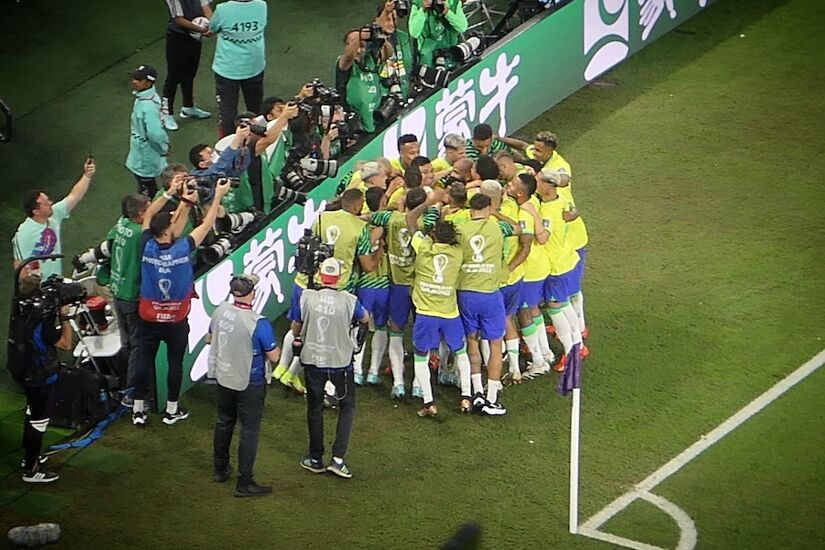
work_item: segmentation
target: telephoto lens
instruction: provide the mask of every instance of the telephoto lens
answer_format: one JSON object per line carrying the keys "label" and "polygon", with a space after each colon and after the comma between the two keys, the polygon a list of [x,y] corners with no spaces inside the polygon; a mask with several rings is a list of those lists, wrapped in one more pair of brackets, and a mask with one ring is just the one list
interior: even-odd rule
{"label": "telephoto lens", "polygon": [[199,251],[199,257],[206,265],[216,265],[222,258],[228,254],[232,247],[232,243],[227,235],[221,235],[215,242],[207,246],[202,247]]}
{"label": "telephoto lens", "polygon": [[215,224],[218,231],[224,233],[222,232],[240,233],[255,219],[255,215],[250,212],[242,212],[238,213],[230,213],[222,217],[217,219]]}
{"label": "telephoto lens", "polygon": [[320,177],[334,177],[337,175],[338,167],[337,161],[333,160],[324,160],[309,158],[302,158],[300,162],[301,169],[313,176]]}

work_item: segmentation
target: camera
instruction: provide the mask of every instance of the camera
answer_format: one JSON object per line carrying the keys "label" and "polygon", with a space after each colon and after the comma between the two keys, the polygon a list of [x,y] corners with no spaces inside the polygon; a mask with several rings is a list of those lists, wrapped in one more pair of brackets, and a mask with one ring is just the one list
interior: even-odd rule
{"label": "camera", "polygon": [[42,282],[37,292],[27,296],[15,296],[16,304],[15,309],[17,313],[25,315],[35,313],[43,318],[48,314],[56,314],[61,307],[68,305],[80,305],[85,299],[87,292],[82,284],[74,282],[68,282],[58,275],[53,275]]}
{"label": "camera", "polygon": [[239,234],[251,223],[255,220],[255,214],[248,212],[240,212],[238,213],[229,213],[222,217],[216,219],[215,226],[218,231],[222,233],[228,233]]}
{"label": "camera", "polygon": [[309,175],[317,177],[334,177],[337,175],[338,167],[337,161],[333,160],[324,160],[312,158],[302,158],[300,161],[300,168]]}
{"label": "camera", "polygon": [[379,24],[375,23],[371,23],[370,25],[365,26],[360,29],[361,39],[368,43],[370,47],[374,49],[380,46],[384,41],[390,39],[389,35],[385,33]]}
{"label": "camera", "polygon": [[193,176],[186,179],[185,185],[186,193],[197,192],[199,203],[204,204],[210,202],[214,196],[215,186],[222,180],[228,180],[231,188],[238,188],[240,184],[240,178],[236,177],[227,177],[224,173],[211,175]]}
{"label": "camera", "polygon": [[426,88],[431,90],[443,88],[447,86],[450,77],[450,73],[444,66],[432,67],[423,65],[419,67],[417,75],[422,88]]}
{"label": "camera", "polygon": [[454,46],[446,49],[446,55],[456,63],[464,63],[479,55],[483,49],[483,43],[480,37],[474,36],[470,36],[465,41]]}
{"label": "camera", "polygon": [[410,10],[410,5],[409,0],[395,0],[395,10],[399,17],[408,17]]}
{"label": "camera", "polygon": [[326,104],[333,104],[340,103],[341,98],[338,92],[326,86],[326,84],[318,78],[315,78],[306,85],[312,87],[314,92],[312,98],[319,103]]}
{"label": "camera", "polygon": [[202,262],[207,265],[215,265],[232,250],[233,242],[230,235],[226,233],[223,233],[218,235],[216,239],[211,244],[201,247],[198,252],[199,257]]}
{"label": "camera", "polygon": [[394,74],[387,79],[387,83],[389,88],[389,93],[382,98],[378,108],[373,114],[375,120],[377,124],[382,125],[391,121],[397,116],[399,112],[404,106],[404,101],[400,81],[397,74]]}
{"label": "camera", "polygon": [[250,130],[250,132],[258,136],[263,137],[267,134],[267,129],[265,125],[256,124],[252,119],[248,118],[240,118],[239,121],[238,126],[242,128],[248,127]]}
{"label": "camera", "polygon": [[434,11],[439,14],[441,14],[444,12],[447,0],[433,0],[430,9]]}
{"label": "camera", "polygon": [[331,125],[338,129],[338,138],[342,140],[342,142],[348,139],[355,139],[365,133],[359,119],[358,115],[352,112],[348,112],[345,116],[344,120],[335,122]]}
{"label": "camera", "polygon": [[111,257],[110,241],[106,240],[95,247],[89,249],[85,252],[74,257],[72,263],[74,268],[79,272],[83,271],[89,268],[90,265],[106,263]]}
{"label": "camera", "polygon": [[307,276],[310,288],[315,287],[314,277],[320,266],[325,260],[333,256],[334,248],[332,244],[322,243],[321,238],[313,233],[311,229],[305,229],[304,234],[298,241],[294,258],[296,271]]}

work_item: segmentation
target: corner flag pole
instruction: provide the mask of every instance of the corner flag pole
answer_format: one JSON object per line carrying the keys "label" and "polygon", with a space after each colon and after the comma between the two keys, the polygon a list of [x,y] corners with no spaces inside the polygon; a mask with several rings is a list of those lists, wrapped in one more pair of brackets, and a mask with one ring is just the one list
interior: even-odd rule
{"label": "corner flag pole", "polygon": [[580,389],[575,387],[572,391],[571,424],[570,445],[570,469],[569,492],[569,532],[576,535],[578,531],[578,511],[579,467],[579,446],[580,424]]}

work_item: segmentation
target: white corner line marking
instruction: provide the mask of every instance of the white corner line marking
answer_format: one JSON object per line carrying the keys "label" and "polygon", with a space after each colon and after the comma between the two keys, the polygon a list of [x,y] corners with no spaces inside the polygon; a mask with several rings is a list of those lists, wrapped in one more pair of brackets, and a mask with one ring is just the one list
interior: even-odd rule
{"label": "white corner line marking", "polygon": [[637,550],[655,550],[660,548],[599,531],[600,527],[637,499],[641,498],[657,506],[673,518],[681,529],[680,539],[677,549],[689,549],[695,547],[697,536],[696,528],[691,518],[679,507],[663,498],[651,493],[654,488],[702,453],[813,373],[825,363],[825,350],[822,350],[810,360],[752,401],[732,416],[635,486],[632,490],[620,496],[581,525],[579,533],[586,536]]}

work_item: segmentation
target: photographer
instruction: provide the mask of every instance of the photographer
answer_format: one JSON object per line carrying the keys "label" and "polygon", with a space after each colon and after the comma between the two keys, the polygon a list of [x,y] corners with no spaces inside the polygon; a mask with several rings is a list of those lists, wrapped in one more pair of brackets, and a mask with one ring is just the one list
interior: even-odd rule
{"label": "photographer", "polygon": [[215,482],[224,482],[232,472],[229,460],[229,449],[236,420],[240,419],[241,425],[238,452],[238,479],[234,493],[236,497],[260,496],[271,493],[272,487],[255,484],[253,472],[266,393],[267,362],[277,362],[280,352],[269,321],[251,309],[259,276],[240,273],[233,276],[230,282],[230,291],[234,302],[223,302],[212,315],[207,341],[211,344],[208,363],[208,378],[217,379],[217,418],[215,428],[213,457]]}
{"label": "photographer", "polygon": [[414,41],[409,34],[398,28],[398,17],[406,17],[409,12],[409,0],[388,0],[377,6],[375,23],[380,27],[393,49],[393,55],[388,59],[384,68],[381,72],[381,77],[387,79],[396,74],[399,80],[401,97],[405,100],[410,99],[412,90],[411,82],[417,62],[417,49]]}
{"label": "photographer", "polygon": [[408,23],[410,35],[417,39],[421,65],[434,66],[434,54],[436,50],[453,47],[461,42],[461,34],[467,30],[468,24],[461,0],[413,0]]}
{"label": "photographer", "polygon": [[[370,229],[366,222],[359,218],[363,209],[364,200],[362,192],[358,189],[347,189],[341,196],[341,210],[321,212],[313,227],[312,233],[319,238],[321,242],[333,246],[333,256],[341,263],[341,270],[336,280],[341,290],[354,291],[357,278],[357,266],[364,271],[371,272],[377,268],[380,257],[375,255],[378,250],[373,248]],[[290,330],[284,337],[284,352],[273,376],[283,384],[300,392],[305,391],[298,374],[300,364],[293,360],[291,348],[294,335]],[[311,288],[314,283],[309,281],[307,274],[298,272],[293,285],[291,305],[286,317],[293,322],[300,319],[299,305],[302,294],[307,287]]]}
{"label": "photographer", "polygon": [[[53,204],[48,194],[40,190],[31,191],[24,200],[23,207],[28,217],[18,228],[12,240],[13,252],[15,270],[24,260],[34,256],[61,254],[61,229],[62,221],[68,218],[71,212],[86,194],[96,170],[95,161],[90,156],[84,163],[83,174],[63,200]],[[21,272],[21,277],[31,272],[39,272],[44,279],[54,274],[62,275],[62,259],[54,259],[41,262],[30,262]]]}
{"label": "photographer", "polygon": [[40,457],[43,436],[48,426],[53,409],[55,396],[55,383],[58,377],[57,349],[71,350],[72,333],[68,323],[62,322],[65,308],[58,317],[57,308],[47,308],[41,305],[22,312],[18,301],[34,297],[40,289],[41,279],[39,274],[31,273],[21,279],[10,325],[9,348],[7,358],[13,380],[22,387],[26,397],[26,414],[24,419],[23,444],[25,455],[22,481],[29,483],[47,483],[55,481],[60,477],[56,474],[42,469],[41,464],[46,461]]}
{"label": "photographer", "polygon": [[[149,206],[149,199],[143,195],[135,194],[123,198],[123,215],[109,232],[106,239],[110,242],[110,287],[114,300],[114,309],[118,323],[122,350],[127,360],[127,370],[124,388],[132,388],[134,384],[137,357],[138,301],[140,278],[140,263],[142,228],[145,215]],[[128,406],[132,404],[132,398],[127,396],[124,400],[124,405]]]}
{"label": "photographer", "polygon": [[379,106],[383,95],[380,73],[385,62],[393,56],[392,45],[384,39],[382,30],[376,24],[362,28],[349,31],[344,38],[345,47],[336,64],[336,75],[335,88],[346,101],[348,107],[359,115],[363,129],[368,133],[373,133],[376,127],[374,113]]}
{"label": "photographer", "polygon": [[[344,460],[348,445],[354,416],[355,396],[352,362],[355,349],[351,332],[353,325],[360,324],[358,345],[362,345],[370,317],[355,296],[345,291],[335,289],[340,286],[341,264],[336,258],[327,258],[320,266],[320,278],[321,288],[317,290],[307,289],[301,296],[298,315],[291,325],[292,333],[298,335],[293,344],[294,351],[304,368],[307,385],[307,415],[309,435],[309,453],[299,462],[302,467],[314,473],[329,471],[343,478],[351,478],[352,474]],[[338,420],[331,461],[326,468],[323,461],[324,447],[323,423],[325,387],[328,381],[335,386],[334,398],[337,402]]]}
{"label": "photographer", "polygon": [[[170,425],[188,417],[188,412],[177,405],[182,379],[182,360],[186,349],[189,330],[187,318],[194,287],[194,279],[191,255],[212,229],[216,219],[220,201],[230,189],[229,181],[220,181],[215,190],[215,197],[201,223],[187,237],[179,238],[188,217],[189,208],[198,201],[198,191],[186,189],[175,213],[161,212],[162,207],[171,197],[166,192],[151,204],[144,215],[139,297],[138,352],[132,423],[137,426],[146,426],[147,420],[144,406],[149,370],[154,367],[160,341],[166,342],[168,363],[168,398],[163,423]],[[169,192],[176,193],[177,189],[173,188]]]}

